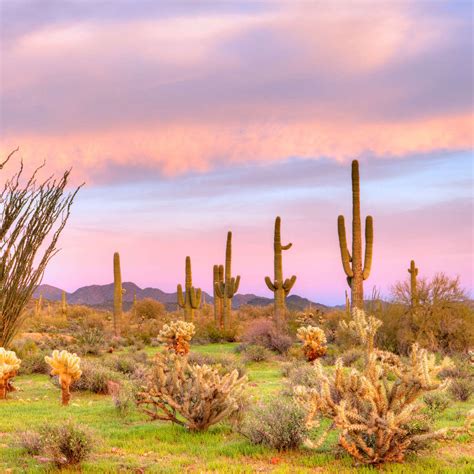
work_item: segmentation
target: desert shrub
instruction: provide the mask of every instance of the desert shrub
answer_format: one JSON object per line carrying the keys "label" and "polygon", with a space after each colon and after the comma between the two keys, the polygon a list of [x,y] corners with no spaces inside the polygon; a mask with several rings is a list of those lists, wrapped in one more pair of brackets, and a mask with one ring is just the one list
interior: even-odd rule
{"label": "desert shrub", "polygon": [[464,402],[468,401],[474,392],[474,381],[469,378],[456,378],[451,381],[449,388],[449,391],[451,396],[454,400]]}
{"label": "desert shrub", "polygon": [[208,317],[208,318],[200,321],[196,328],[196,333],[194,338],[194,342],[201,343],[235,342],[239,335],[239,327],[233,319],[227,328],[222,328],[215,324],[213,317]]}
{"label": "desert shrub", "polygon": [[21,448],[28,454],[33,456],[38,455],[42,452],[43,446],[41,435],[36,431],[29,430],[19,433],[18,438],[18,443]]}
{"label": "desert shrub", "polygon": [[76,344],[78,347],[78,354],[85,355],[89,354],[94,355],[99,355],[105,348],[105,340],[103,331],[95,327],[82,329],[76,334]]}
{"label": "desert shrub", "polygon": [[243,352],[242,359],[244,363],[255,362],[259,362],[268,361],[272,356],[271,352],[266,348],[260,345],[253,345],[253,344],[246,347],[245,351]]}
{"label": "desert shrub", "polygon": [[82,375],[80,379],[75,381],[71,386],[72,390],[79,391],[89,391],[93,393],[106,394],[108,393],[108,381],[120,381],[121,377],[118,373],[105,366],[101,361],[83,360],[81,364]]}
{"label": "desert shrub", "polygon": [[129,413],[135,406],[136,402],[137,389],[135,385],[129,382],[124,382],[116,385],[116,389],[111,390],[111,394],[113,402],[116,409],[121,415],[125,415]]}
{"label": "desert shrub", "polygon": [[286,353],[293,343],[292,338],[288,335],[283,333],[277,329],[271,320],[265,319],[257,319],[247,326],[242,338],[243,342],[254,345],[259,345],[265,347],[270,350],[275,351],[281,354]]}
{"label": "desert shrub", "polygon": [[17,339],[11,344],[11,350],[13,350],[21,360],[33,354],[37,354],[40,350],[38,346],[35,341],[29,338],[23,338]]}
{"label": "desert shrub", "polygon": [[191,352],[188,357],[188,362],[191,364],[204,365],[208,365],[217,368],[220,374],[224,374],[236,370],[241,378],[246,372],[245,366],[240,363],[233,357],[229,355],[219,355],[203,354],[195,352]]}
{"label": "desert shrub", "polygon": [[303,442],[307,436],[308,432],[305,423],[305,412],[290,399],[277,398],[268,404],[256,407],[246,415],[240,429],[241,433],[249,439],[254,444],[263,444],[272,448],[282,451],[298,448]]}
{"label": "desert shrub", "polygon": [[162,321],[154,319],[148,319],[141,321],[137,324],[131,325],[127,328],[127,339],[129,344],[137,343],[138,341],[142,344],[151,344],[152,340],[159,332],[163,325]]}
{"label": "desert shrub", "polygon": [[21,366],[19,371],[20,375],[41,374],[48,374],[50,369],[48,364],[46,363],[45,358],[46,353],[40,352],[35,352],[37,353],[32,353],[23,357]]}
{"label": "desert shrub", "polygon": [[436,392],[430,392],[426,394],[423,398],[428,410],[429,414],[433,417],[441,413],[446,410],[450,404],[450,400],[445,392],[434,391]]}
{"label": "desert shrub", "polygon": [[362,349],[358,348],[352,348],[343,352],[341,355],[342,362],[345,367],[349,367],[354,365],[364,359],[364,352]]}
{"label": "desert shrub", "polygon": [[[363,311],[355,309],[353,313],[353,319],[348,323],[342,323],[342,328],[353,336],[357,337],[366,350],[364,367],[361,371],[354,369],[346,371],[340,358],[337,362],[334,372],[326,372],[321,365],[316,363],[315,367],[318,373],[319,384],[314,388],[299,386],[295,388],[296,400],[308,411],[308,426],[317,425],[322,417],[330,418],[336,428],[340,429],[339,444],[360,463],[377,465],[385,462],[402,461],[410,445],[414,446],[421,438],[417,435],[410,434],[408,425],[421,417],[422,404],[416,403],[424,394],[446,387],[446,382],[439,382],[436,378],[440,371],[452,363],[446,358],[437,366],[434,354],[430,355],[415,344],[408,360],[404,361],[394,354],[375,349],[375,335],[382,322],[372,316],[367,317]],[[423,433],[423,440],[445,437],[446,430]],[[319,447],[327,435],[327,429],[313,446]]]}
{"label": "desert shrub", "polygon": [[136,302],[133,307],[132,312],[134,319],[139,321],[154,320],[159,320],[166,316],[166,311],[165,307],[162,303],[150,298],[146,298]]}
{"label": "desert shrub", "polygon": [[300,386],[310,387],[315,387],[318,385],[317,372],[313,365],[308,364],[295,363],[297,364],[291,364],[286,370],[286,376],[291,387]]}
{"label": "desert shrub", "polygon": [[236,369],[231,373],[220,375],[217,369],[204,365],[192,365],[188,363],[187,358],[170,351],[158,354],[155,360],[155,365],[150,374],[145,389],[138,393],[138,402],[144,412],[154,420],[164,420],[184,426],[193,431],[202,431],[228,417],[240,408],[238,400],[242,395],[242,391],[246,381],[245,377],[239,377]]}
{"label": "desert shrub", "polygon": [[146,365],[148,360],[147,354],[143,352],[134,352],[136,353],[128,354],[114,355],[107,358],[104,362],[105,365],[114,371],[129,375],[133,374],[136,370],[138,365]]}
{"label": "desert shrub", "polygon": [[87,428],[68,421],[57,425],[46,424],[40,430],[43,451],[51,457],[57,466],[72,465],[79,464],[86,459],[92,451],[94,441],[90,432]]}

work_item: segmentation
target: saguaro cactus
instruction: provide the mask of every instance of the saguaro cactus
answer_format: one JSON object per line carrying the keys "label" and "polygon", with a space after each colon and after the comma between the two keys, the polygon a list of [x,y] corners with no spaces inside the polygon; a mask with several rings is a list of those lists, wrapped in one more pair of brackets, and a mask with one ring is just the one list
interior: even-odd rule
{"label": "saguaro cactus", "polygon": [[363,309],[364,298],[363,295],[363,281],[369,278],[372,260],[373,240],[373,220],[371,216],[367,216],[365,227],[365,238],[366,242],[364,263],[362,263],[362,245],[361,228],[359,166],[357,160],[352,161],[352,196],[353,210],[352,233],[352,256],[349,252],[347,244],[344,218],[341,214],[338,218],[338,231],[341,256],[343,267],[346,274],[348,283],[351,289],[351,304],[352,308],[356,308]]}
{"label": "saguaro cactus", "polygon": [[409,267],[408,271],[410,274],[410,288],[411,304],[413,308],[417,306],[418,302],[417,278],[418,272],[418,268],[416,268],[414,259],[413,261],[412,259],[410,263],[410,269]]}
{"label": "saguaro cactus", "polygon": [[224,273],[224,281],[215,284],[214,287],[216,294],[223,299],[222,322],[221,328],[227,329],[230,321],[232,305],[232,298],[237,293],[240,282],[240,276],[232,277],[231,274],[232,252],[232,232],[229,231],[227,235],[225,268]]}
{"label": "saguaro cactus", "polygon": [[281,239],[281,218],[278,216],[275,221],[274,238],[274,282],[267,275],[265,278],[265,282],[267,286],[274,294],[274,310],[276,325],[281,327],[285,318],[286,308],[285,299],[291,290],[296,280],[296,276],[294,275],[290,278],[284,280],[282,266],[282,251],[291,249],[292,243],[282,246]]}
{"label": "saguaro cactus", "polygon": [[114,304],[113,315],[114,335],[119,337],[120,331],[120,323],[122,316],[122,303],[123,295],[125,291],[122,286],[121,270],[120,263],[120,257],[118,252],[115,252],[113,259],[114,281]]}
{"label": "saguaro cactus", "polygon": [[62,392],[62,405],[68,405],[71,397],[70,392],[70,385],[75,381],[79,379],[82,374],[80,367],[80,359],[76,354],[72,354],[67,351],[63,350],[60,353],[58,350],[54,350],[51,357],[46,356],[45,359],[46,363],[52,368],[51,373],[52,376],[58,376]]}
{"label": "saguaro cactus", "polygon": [[67,311],[67,296],[65,291],[63,289],[61,297],[61,313],[64,315],[66,315]]}
{"label": "saguaro cactus", "polygon": [[39,316],[41,314],[43,305],[43,296],[41,292],[35,304],[35,316]]}
{"label": "saguaro cactus", "polygon": [[194,317],[194,310],[199,308],[201,303],[201,289],[199,288],[195,289],[192,285],[192,281],[191,260],[189,256],[187,256],[185,266],[185,292],[183,295],[183,290],[181,284],[178,284],[177,289],[177,302],[180,307],[184,309],[185,321],[193,321]]}
{"label": "saguaro cactus", "polygon": [[217,294],[216,289],[216,284],[219,285],[224,282],[224,265],[213,265],[213,286],[214,308],[214,316],[215,324],[222,326],[223,324],[223,299]]}

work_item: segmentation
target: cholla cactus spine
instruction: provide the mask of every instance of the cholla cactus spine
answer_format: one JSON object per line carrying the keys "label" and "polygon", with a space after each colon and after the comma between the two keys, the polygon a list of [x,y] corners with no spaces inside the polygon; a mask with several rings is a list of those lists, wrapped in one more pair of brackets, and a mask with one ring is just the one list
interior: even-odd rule
{"label": "cholla cactus spine", "polygon": [[412,308],[415,308],[418,304],[417,278],[418,274],[418,268],[416,268],[414,259],[413,261],[412,259],[410,263],[410,269],[409,267],[408,271],[410,275],[410,292],[411,302]]}
{"label": "cholla cactus spine", "polygon": [[181,284],[178,284],[177,289],[177,302],[178,306],[184,309],[184,313],[185,321],[193,321],[194,317],[194,310],[199,308],[201,303],[201,295],[202,293],[200,288],[195,289],[192,285],[192,280],[191,259],[187,255],[185,265],[185,292],[183,295],[183,290]]}
{"label": "cholla cactus spine", "polygon": [[367,216],[365,227],[365,238],[366,242],[364,263],[362,265],[362,245],[361,228],[359,166],[357,160],[352,161],[352,193],[353,211],[352,234],[352,256],[349,252],[347,244],[344,216],[338,215],[338,232],[342,264],[347,277],[348,283],[351,289],[351,307],[356,308],[363,309],[364,298],[363,295],[363,281],[369,277],[372,263],[373,239],[373,220],[371,216]]}
{"label": "cholla cactus spine", "polygon": [[158,340],[167,344],[167,349],[179,355],[185,355],[189,353],[190,347],[190,342],[195,333],[195,328],[194,324],[178,320],[165,325],[163,327],[159,333]]}
{"label": "cholla cactus spine", "polygon": [[123,307],[123,294],[125,293],[125,289],[122,286],[122,282],[120,260],[120,256],[118,252],[115,252],[113,259],[114,281],[114,306],[113,315],[114,335],[119,337],[120,333],[120,322],[122,317]]}
{"label": "cholla cactus spine", "polygon": [[221,285],[224,281],[224,265],[213,265],[213,287],[214,309],[214,320],[216,325],[223,326],[223,298],[218,295],[216,291],[216,285]]}
{"label": "cholla cactus spine", "polygon": [[5,399],[7,394],[10,381],[17,373],[19,369],[21,364],[21,360],[17,357],[15,352],[6,350],[0,346],[0,399]]}
{"label": "cholla cactus spine", "polygon": [[68,405],[71,397],[70,392],[70,387],[72,383],[80,378],[82,374],[80,367],[80,358],[74,353],[72,354],[65,350],[60,351],[54,350],[51,357],[46,356],[45,360],[52,369],[50,373],[53,376],[58,376],[62,392],[62,405]]}
{"label": "cholla cactus spine", "polygon": [[308,361],[312,362],[319,358],[323,356],[327,353],[327,341],[326,336],[324,332],[321,328],[314,326],[308,326],[304,327],[300,327],[297,331],[297,336],[303,343],[303,351]]}
{"label": "cholla cactus spine", "polygon": [[232,307],[232,299],[238,290],[240,282],[240,276],[234,277],[231,276],[232,252],[232,232],[229,231],[227,235],[225,268],[224,275],[224,281],[214,285],[215,291],[218,296],[223,299],[223,328],[227,329],[230,322],[230,319]]}
{"label": "cholla cactus spine", "polygon": [[274,294],[274,310],[276,323],[277,327],[282,327],[286,314],[286,306],[285,301],[287,296],[290,292],[296,280],[296,276],[294,275],[290,278],[284,280],[283,276],[282,261],[282,251],[288,250],[292,247],[292,243],[288,243],[287,245],[282,245],[281,240],[281,218],[278,216],[275,221],[274,234],[274,278],[273,282],[269,276],[265,277],[265,282],[267,286]]}

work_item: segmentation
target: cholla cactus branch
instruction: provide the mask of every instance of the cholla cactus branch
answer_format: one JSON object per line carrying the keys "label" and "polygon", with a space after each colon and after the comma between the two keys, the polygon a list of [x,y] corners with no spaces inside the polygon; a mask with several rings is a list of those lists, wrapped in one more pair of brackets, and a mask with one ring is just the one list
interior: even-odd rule
{"label": "cholla cactus branch", "polygon": [[300,327],[297,331],[297,336],[303,343],[303,351],[308,361],[311,362],[323,356],[327,353],[327,340],[324,332],[321,328],[313,326],[308,326],[304,327]]}
{"label": "cholla cactus branch", "polygon": [[[386,462],[402,462],[406,452],[412,443],[420,441],[420,435],[414,435],[409,428],[409,424],[419,418],[422,404],[417,402],[423,394],[430,391],[445,389],[447,382],[438,381],[437,376],[441,370],[451,366],[450,360],[446,358],[438,365],[434,356],[415,344],[412,348],[409,360],[405,362],[393,353],[377,350],[373,344],[375,334],[381,323],[374,318],[367,316],[357,309],[353,314],[353,319],[345,328],[350,330],[368,347],[366,363],[362,371],[344,368],[341,359],[337,360],[333,373],[327,373],[317,361],[315,365],[318,376],[318,384],[316,388],[296,387],[294,392],[297,401],[308,411],[308,426],[318,426],[320,417],[329,417],[340,431],[339,444],[360,463],[379,464]],[[423,439],[442,438],[448,433],[445,429],[421,435]]]}
{"label": "cholla cactus branch", "polygon": [[67,351],[63,350],[62,351],[54,350],[51,357],[46,356],[45,360],[52,369],[50,373],[53,376],[58,376],[62,392],[62,405],[68,405],[71,397],[70,392],[70,387],[72,383],[80,378],[82,374],[80,367],[80,358],[74,353],[72,354]]}
{"label": "cholla cactus branch", "polygon": [[189,323],[182,321],[175,321],[168,324],[164,325],[158,336],[158,340],[167,344],[167,348],[179,355],[185,355],[189,353],[190,346],[190,342],[195,333],[195,327],[193,323]]}
{"label": "cholla cactus branch", "polygon": [[16,356],[15,352],[6,350],[0,346],[0,399],[4,399],[6,398],[10,382],[13,377],[16,376],[22,362]]}
{"label": "cholla cactus branch", "polygon": [[147,414],[154,420],[170,421],[185,426],[192,431],[201,431],[225,419],[238,409],[238,402],[246,381],[246,376],[239,378],[237,370],[221,376],[217,369],[204,365],[189,365],[186,357],[180,357],[172,352],[157,355],[156,364],[149,378],[146,390],[140,393],[138,403]]}

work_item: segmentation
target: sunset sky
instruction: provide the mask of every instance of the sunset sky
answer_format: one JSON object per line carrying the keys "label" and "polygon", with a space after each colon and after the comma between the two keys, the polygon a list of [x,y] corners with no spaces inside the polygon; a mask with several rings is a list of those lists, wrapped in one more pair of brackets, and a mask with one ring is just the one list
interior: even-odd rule
{"label": "sunset sky", "polygon": [[43,281],[70,291],[82,285],[111,283],[113,251],[121,253],[123,280],[172,292],[184,279],[184,256],[192,256],[194,284],[211,293],[213,263],[223,263],[227,229],[234,232],[234,273],[242,276],[240,292],[272,297],[263,280],[273,273],[273,225],[276,214],[282,217],[283,242],[293,241],[293,248],[284,254],[284,274],[299,276],[292,292],[326,304],[342,303],[347,285],[340,261],[336,222],[338,213],[351,220],[350,160],[358,158],[361,166],[362,213],[374,215],[374,261],[366,292],[376,285],[385,295],[396,280],[406,278],[410,259],[415,259],[421,275],[431,276],[438,271],[460,276],[466,289],[473,287],[473,22],[471,1],[317,1],[313,2],[187,1],[1,1],[1,57],[0,108],[1,156],[20,145],[20,155],[30,168],[46,159],[50,171],[59,172],[73,165],[73,182],[86,182],[74,205],[72,216],[60,242],[61,252],[50,265]]}

